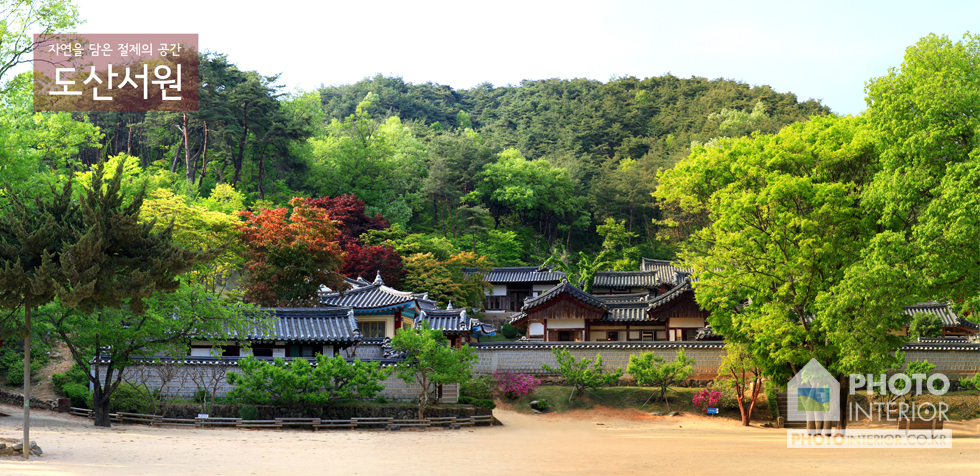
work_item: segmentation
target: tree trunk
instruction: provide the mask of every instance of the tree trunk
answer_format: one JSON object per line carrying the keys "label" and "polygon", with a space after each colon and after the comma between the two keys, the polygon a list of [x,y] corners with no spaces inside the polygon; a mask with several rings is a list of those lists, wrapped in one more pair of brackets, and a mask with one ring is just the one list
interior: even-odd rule
{"label": "tree trunk", "polygon": [[191,150],[189,139],[189,120],[186,112],[182,112],[183,122],[183,127],[181,131],[184,139],[185,161],[185,179],[189,189],[193,184],[193,172]]}
{"label": "tree trunk", "polygon": [[839,419],[838,432],[842,434],[847,427],[848,411],[847,404],[849,393],[849,378],[842,374],[839,378],[840,389],[839,404]]}
{"label": "tree trunk", "polygon": [[202,182],[206,172],[207,163],[207,154],[209,134],[208,124],[207,121],[204,121],[204,139],[202,155],[202,161],[201,170],[198,182],[198,188],[200,188]]}
{"label": "tree trunk", "polygon": [[25,307],[25,325],[26,331],[24,341],[24,415],[23,438],[23,458],[29,459],[30,443],[29,431],[30,427],[30,408],[31,386],[31,358],[31,309]]}
{"label": "tree trunk", "polygon": [[110,414],[109,406],[110,400],[106,398],[101,385],[94,385],[95,388],[93,396],[93,403],[95,416],[94,425],[102,427],[110,427],[109,412]]}

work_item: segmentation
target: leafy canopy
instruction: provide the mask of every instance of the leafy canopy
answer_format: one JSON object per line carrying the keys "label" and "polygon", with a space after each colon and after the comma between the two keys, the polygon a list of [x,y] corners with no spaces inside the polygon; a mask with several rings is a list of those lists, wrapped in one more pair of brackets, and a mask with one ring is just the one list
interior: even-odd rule
{"label": "leafy canopy", "polygon": [[257,214],[247,211],[240,213],[245,221],[239,228],[245,249],[247,275],[243,283],[246,299],[265,307],[288,307],[303,306],[315,302],[320,286],[325,285],[333,289],[340,289],[343,284],[343,277],[339,272],[343,264],[343,257],[337,241],[338,231],[325,210],[309,207],[302,198],[294,198],[290,203],[292,211],[285,208],[263,209]]}
{"label": "leafy canopy", "polygon": [[468,345],[457,349],[450,346],[442,331],[432,329],[427,321],[423,321],[419,328],[403,328],[398,330],[391,343],[392,350],[405,353],[406,362],[397,365],[396,376],[408,384],[417,384],[420,392],[418,397],[419,419],[424,418],[424,411],[438,385],[464,382],[470,379],[471,366],[477,361],[475,350]]}
{"label": "leafy canopy", "polygon": [[349,363],[341,356],[328,357],[317,353],[314,367],[307,359],[295,358],[288,362],[278,356],[272,363],[249,357],[239,361],[240,372],[227,372],[227,382],[235,387],[228,393],[227,398],[235,402],[258,405],[272,405],[298,407],[311,412],[339,401],[372,398],[385,387],[379,383],[388,377],[390,371],[380,367],[377,362],[363,362],[357,359]]}

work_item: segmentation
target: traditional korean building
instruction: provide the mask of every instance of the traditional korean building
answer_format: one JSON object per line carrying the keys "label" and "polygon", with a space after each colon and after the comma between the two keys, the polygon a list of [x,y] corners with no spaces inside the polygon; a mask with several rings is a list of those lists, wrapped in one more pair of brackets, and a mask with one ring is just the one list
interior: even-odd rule
{"label": "traditional korean building", "polygon": [[480,273],[484,275],[484,280],[492,285],[492,290],[488,291],[484,309],[488,313],[495,313],[512,314],[520,312],[525,299],[537,296],[559,283],[566,276],[561,272],[539,267],[496,267],[485,273],[472,269],[464,270],[466,274]]}
{"label": "traditional korean building", "polygon": [[346,281],[352,288],[340,294],[327,289],[320,293],[321,306],[339,308],[351,308],[356,318],[358,329],[364,339],[381,339],[393,337],[397,329],[411,325],[424,307],[435,307],[434,301],[428,299],[427,294],[416,294],[396,290],[385,285],[379,273],[374,281],[369,283],[361,278]]}
{"label": "traditional korean building", "polygon": [[[921,303],[905,307],[904,314],[910,317],[918,313],[926,313],[939,317],[942,323],[942,337],[967,336],[977,335],[980,331],[980,325],[955,314],[950,303],[943,303],[932,301],[931,302]],[[904,330],[907,336],[908,329],[907,326]]]}
{"label": "traditional korean building", "polygon": [[708,313],[700,309],[695,300],[690,277],[685,276],[679,285],[660,295],[645,293],[595,295],[587,293],[565,281],[537,297],[526,300],[521,313],[511,321],[512,325],[525,330],[529,339],[549,341],[685,341],[698,339],[700,329],[706,328]]}
{"label": "traditional korean building", "polygon": [[474,335],[495,335],[493,327],[469,316],[465,309],[453,309],[450,302],[449,309],[427,309],[422,311],[420,317],[414,321],[413,328],[419,329],[423,321],[428,322],[431,329],[440,329],[453,346],[459,348],[462,344],[473,342]]}
{"label": "traditional korean building", "polygon": [[[258,329],[236,336],[233,340],[219,343],[223,357],[245,357],[251,355],[258,357],[312,357],[318,353],[329,356],[333,356],[350,347],[357,344],[361,337],[353,311],[349,308],[266,308],[261,311],[273,313],[276,319],[273,328],[267,331]],[[191,341],[191,357],[212,357],[213,342],[204,340]],[[251,349],[244,349],[239,345],[246,340],[251,343]]]}

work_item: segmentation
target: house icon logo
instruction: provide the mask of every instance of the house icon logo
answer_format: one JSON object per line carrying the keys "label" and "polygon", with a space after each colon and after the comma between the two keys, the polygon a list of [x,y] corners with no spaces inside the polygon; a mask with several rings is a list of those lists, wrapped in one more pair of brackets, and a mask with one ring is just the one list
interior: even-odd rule
{"label": "house icon logo", "polygon": [[840,384],[816,359],[812,359],[789,382],[787,388],[787,421],[835,421],[839,419],[840,407]]}

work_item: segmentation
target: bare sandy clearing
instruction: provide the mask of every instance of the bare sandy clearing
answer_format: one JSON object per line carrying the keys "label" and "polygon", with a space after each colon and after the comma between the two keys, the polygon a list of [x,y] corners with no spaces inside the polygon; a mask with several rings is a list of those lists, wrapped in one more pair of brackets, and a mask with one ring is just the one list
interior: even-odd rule
{"label": "bare sandy clearing", "polygon": [[[980,474],[980,421],[950,424],[955,436],[953,449],[903,450],[787,450],[784,430],[740,427],[735,421],[693,416],[678,418],[649,416],[643,413],[600,409],[555,415],[524,415],[505,410],[494,411],[505,427],[394,432],[341,430],[316,433],[304,431],[155,428],[128,424],[107,429],[91,427],[91,420],[40,411],[34,412],[32,435],[45,452],[43,457],[26,462],[16,458],[0,458],[0,475],[172,475],[195,474],[236,476],[299,471],[314,474],[490,474],[515,473],[528,474],[736,474],[781,475],[818,468],[845,471],[850,474]],[[22,431],[18,408],[0,406],[10,417],[0,418],[0,439],[16,439]]]}

